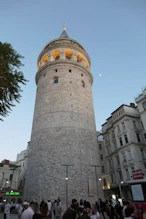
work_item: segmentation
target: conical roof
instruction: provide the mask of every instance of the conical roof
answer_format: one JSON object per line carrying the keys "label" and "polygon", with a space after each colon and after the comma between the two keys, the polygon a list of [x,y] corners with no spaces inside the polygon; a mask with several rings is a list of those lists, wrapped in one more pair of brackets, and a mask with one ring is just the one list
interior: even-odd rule
{"label": "conical roof", "polygon": [[59,38],[69,38],[68,33],[67,35],[66,30],[63,30],[63,31]]}

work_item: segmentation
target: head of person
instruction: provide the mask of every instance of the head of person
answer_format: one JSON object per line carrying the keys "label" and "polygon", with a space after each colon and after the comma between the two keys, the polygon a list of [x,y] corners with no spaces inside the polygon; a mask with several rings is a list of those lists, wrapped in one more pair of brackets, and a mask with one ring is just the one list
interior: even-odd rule
{"label": "head of person", "polygon": [[76,212],[70,209],[68,210],[64,213],[64,214],[62,219],[76,219]]}
{"label": "head of person", "polygon": [[80,201],[80,205],[83,205],[84,204],[82,198]]}
{"label": "head of person", "polygon": [[72,204],[77,204],[77,200],[76,199],[72,199]]}
{"label": "head of person", "polygon": [[117,205],[120,205],[120,202],[118,200],[116,201]]}
{"label": "head of person", "polygon": [[128,201],[127,200],[126,205],[127,208],[130,207],[130,202]]}
{"label": "head of person", "polygon": [[46,204],[45,202],[41,205],[40,210],[42,216],[47,216],[48,212],[48,207],[47,203]]}
{"label": "head of person", "polygon": [[60,201],[58,198],[57,203],[58,206],[60,202]]}
{"label": "head of person", "polygon": [[77,212],[78,210],[78,205],[74,203],[72,205],[71,203],[70,209]]}
{"label": "head of person", "polygon": [[97,212],[97,207],[94,205],[92,205],[92,214],[96,214]]}
{"label": "head of person", "polygon": [[33,204],[34,208],[34,212],[37,213],[38,213],[39,209],[39,206],[37,202],[34,202]]}

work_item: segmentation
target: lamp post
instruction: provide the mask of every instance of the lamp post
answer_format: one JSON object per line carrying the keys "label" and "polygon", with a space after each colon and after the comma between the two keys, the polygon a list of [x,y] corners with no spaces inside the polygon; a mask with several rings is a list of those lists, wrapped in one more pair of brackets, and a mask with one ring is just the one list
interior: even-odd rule
{"label": "lamp post", "polygon": [[66,179],[65,177],[66,185],[66,210],[68,207],[68,168],[69,166],[73,166],[74,165],[65,164],[60,166],[65,166],[66,168]]}
{"label": "lamp post", "polygon": [[123,182],[122,180],[119,184],[119,190],[121,199],[122,197],[122,191],[121,184],[123,184]]}

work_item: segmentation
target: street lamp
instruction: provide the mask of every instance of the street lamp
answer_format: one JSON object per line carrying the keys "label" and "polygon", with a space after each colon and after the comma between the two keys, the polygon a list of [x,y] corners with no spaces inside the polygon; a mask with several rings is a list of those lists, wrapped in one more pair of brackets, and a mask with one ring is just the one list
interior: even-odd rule
{"label": "street lamp", "polygon": [[123,184],[123,182],[122,180],[119,184],[120,197],[122,198],[122,193],[121,184]]}

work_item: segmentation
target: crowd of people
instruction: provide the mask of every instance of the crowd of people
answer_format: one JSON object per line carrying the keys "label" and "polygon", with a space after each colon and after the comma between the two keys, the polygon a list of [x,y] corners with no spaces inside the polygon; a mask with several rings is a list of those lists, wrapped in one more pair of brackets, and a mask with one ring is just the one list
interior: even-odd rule
{"label": "crowd of people", "polygon": [[[11,211],[16,211],[18,215],[18,219],[73,219],[101,219],[99,218],[108,219],[136,219],[136,210],[134,206],[130,200],[128,201],[122,200],[121,204],[118,200],[110,199],[105,201],[105,202],[100,199],[98,201],[91,205],[89,201],[84,200],[83,202],[82,198],[79,203],[76,199],[72,199],[72,202],[68,209],[64,212],[60,199],[59,198],[53,202],[52,203],[49,199],[46,203],[43,199],[40,204],[40,205],[36,202],[32,202],[28,203],[27,201],[22,202],[19,198],[17,204],[13,203],[10,204],[6,199],[5,203],[0,205],[1,210],[3,210],[4,214],[4,219],[9,219],[9,215]],[[145,217],[145,212],[144,215]]]}

